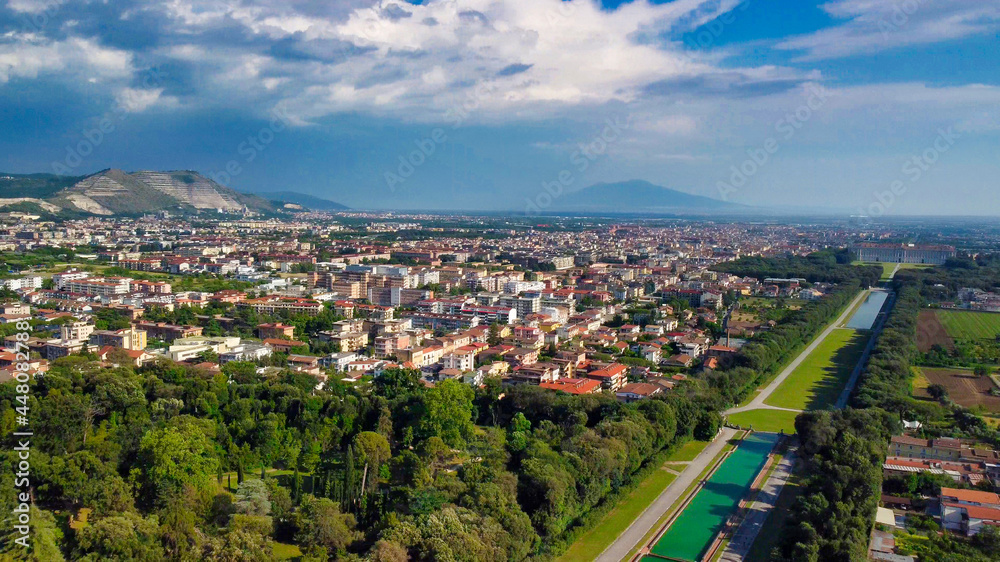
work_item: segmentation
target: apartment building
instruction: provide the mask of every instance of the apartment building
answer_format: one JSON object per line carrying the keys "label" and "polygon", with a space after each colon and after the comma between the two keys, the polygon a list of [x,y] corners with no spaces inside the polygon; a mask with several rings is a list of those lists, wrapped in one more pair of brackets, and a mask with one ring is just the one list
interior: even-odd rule
{"label": "apartment building", "polygon": [[291,325],[286,325],[279,322],[277,323],[262,323],[257,326],[258,337],[262,339],[273,338],[279,338],[290,339],[294,337],[294,333],[295,327]]}
{"label": "apartment building", "polygon": [[986,526],[1000,526],[1000,495],[990,492],[948,488],[943,487],[939,496],[942,525],[947,529],[961,532],[968,536],[973,536],[977,534]]}
{"label": "apartment building", "polygon": [[86,278],[66,281],[64,287],[65,291],[72,293],[100,296],[106,297],[118,295],[124,295],[130,293],[130,287],[131,279],[127,278],[113,277],[107,278]]}
{"label": "apartment building", "polygon": [[606,367],[590,371],[584,374],[585,377],[600,382],[602,389],[613,392],[618,392],[627,382],[628,368],[625,364],[609,364]]}
{"label": "apartment building", "polygon": [[374,353],[376,357],[386,357],[395,356],[396,351],[400,349],[404,349],[410,346],[410,335],[402,333],[386,333],[375,338],[374,343]]}
{"label": "apartment building", "polygon": [[76,321],[63,324],[60,328],[60,336],[63,341],[78,341],[76,342],[88,341],[95,329],[94,325],[86,321]]}
{"label": "apartment building", "polygon": [[89,336],[89,344],[98,348],[108,346],[130,350],[145,350],[147,343],[147,331],[133,327],[117,330],[96,330]]}
{"label": "apartment building", "polygon": [[199,336],[203,334],[203,328],[199,326],[189,326],[175,325],[162,322],[138,322],[133,325],[139,329],[147,332],[148,337],[153,337],[167,342],[171,342],[179,338]]}
{"label": "apartment building", "polygon": [[324,306],[321,303],[307,299],[290,297],[276,297],[270,296],[265,298],[253,299],[249,299],[236,303],[240,307],[249,307],[259,314],[270,315],[276,315],[282,312],[286,312],[293,315],[300,315],[317,316]]}

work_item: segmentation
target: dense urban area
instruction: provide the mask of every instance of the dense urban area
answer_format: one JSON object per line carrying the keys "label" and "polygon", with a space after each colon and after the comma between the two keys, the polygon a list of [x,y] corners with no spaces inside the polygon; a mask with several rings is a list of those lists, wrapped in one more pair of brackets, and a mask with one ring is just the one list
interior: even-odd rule
{"label": "dense urban area", "polygon": [[4,212],[0,236],[3,350],[0,354],[3,510],[30,519],[32,548],[20,549],[17,526],[2,526],[0,560],[447,561],[593,560],[988,561],[1000,558],[1000,231],[995,224],[955,221],[789,220],[468,216],[304,211],[283,216],[244,212],[55,219],[25,212]]}

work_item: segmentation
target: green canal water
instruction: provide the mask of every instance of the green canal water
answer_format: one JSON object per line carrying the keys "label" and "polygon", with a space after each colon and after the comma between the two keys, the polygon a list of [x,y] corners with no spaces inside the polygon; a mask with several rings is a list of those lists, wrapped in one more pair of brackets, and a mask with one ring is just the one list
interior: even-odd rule
{"label": "green canal water", "polygon": [[[769,453],[779,438],[775,433],[751,433],[730,455],[713,475],[652,549],[652,554],[680,560],[697,561],[706,551],[740,501],[747,493],[754,479],[765,463]],[[648,556],[643,559],[656,560],[655,556]]]}

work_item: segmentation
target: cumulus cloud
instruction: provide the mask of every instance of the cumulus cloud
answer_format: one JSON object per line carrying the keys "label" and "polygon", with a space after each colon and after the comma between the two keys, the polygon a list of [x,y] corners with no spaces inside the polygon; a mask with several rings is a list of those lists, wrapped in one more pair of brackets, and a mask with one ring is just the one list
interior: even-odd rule
{"label": "cumulus cloud", "polygon": [[89,39],[72,37],[64,40],[52,40],[36,34],[12,32],[0,37],[0,83],[6,83],[13,79],[33,79],[43,76],[55,76],[70,82],[86,82],[93,83],[122,80],[130,76],[132,69],[132,54],[119,49],[104,47]]}
{"label": "cumulus cloud", "polygon": [[[212,105],[224,100],[263,111],[280,102],[300,121],[306,122],[341,112],[364,112],[417,121],[440,121],[457,107],[474,105],[474,120],[525,119],[612,102],[629,102],[645,94],[650,83],[722,74],[722,78],[765,83],[772,78],[753,69],[727,69],[722,73],[706,55],[689,53],[666,36],[693,28],[738,6],[740,0],[678,0],[664,5],[638,0],[609,11],[594,0],[512,2],[500,0],[437,0],[415,5],[407,2],[338,2],[336,11],[310,2],[291,3],[266,0],[247,2],[173,0],[163,3],[137,4],[122,15],[129,21],[153,12],[161,20],[162,32],[171,39],[152,51],[152,55],[186,62],[198,74],[197,91],[187,92]],[[794,80],[795,71],[785,70],[785,79]]]}

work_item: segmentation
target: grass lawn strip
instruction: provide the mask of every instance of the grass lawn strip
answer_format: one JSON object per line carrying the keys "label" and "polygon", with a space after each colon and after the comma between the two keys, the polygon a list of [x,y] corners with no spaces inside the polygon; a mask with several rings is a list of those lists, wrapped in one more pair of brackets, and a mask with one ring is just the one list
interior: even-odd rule
{"label": "grass lawn strip", "polygon": [[839,329],[832,332],[765,401],[766,405],[801,410],[815,410],[824,409],[836,401],[857,364],[866,346],[868,337],[867,333],[846,329]]}
{"label": "grass lawn strip", "polygon": [[689,462],[694,460],[707,446],[711,442],[707,441],[701,441],[693,440],[687,442],[667,459],[667,463]]}
{"label": "grass lawn strip", "polygon": [[779,433],[783,431],[787,434],[795,434],[794,422],[799,412],[781,410],[757,409],[728,415],[727,420],[730,425],[748,428],[752,426],[755,431]]}
{"label": "grass lawn strip", "polygon": [[606,515],[589,531],[577,539],[558,560],[566,562],[574,561],[593,560],[618,538],[628,527],[678,475],[661,469],[654,472],[648,477],[620,503]]}

